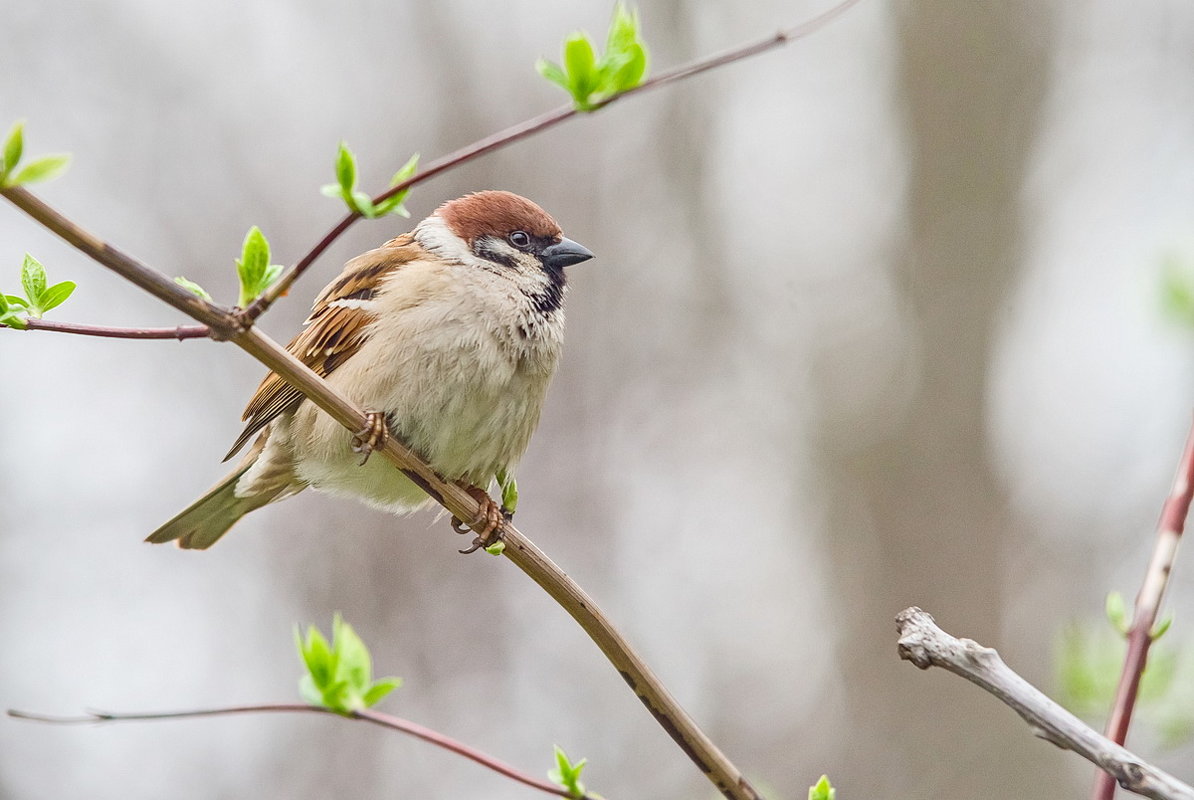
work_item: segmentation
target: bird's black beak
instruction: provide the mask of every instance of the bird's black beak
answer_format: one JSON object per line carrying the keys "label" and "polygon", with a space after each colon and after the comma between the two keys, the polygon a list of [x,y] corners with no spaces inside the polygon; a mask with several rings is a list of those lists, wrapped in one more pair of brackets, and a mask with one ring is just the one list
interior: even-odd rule
{"label": "bird's black beak", "polygon": [[545,266],[555,269],[559,269],[579,263],[593,258],[594,254],[582,245],[567,238],[561,238],[560,242],[550,245],[541,252],[541,259]]}

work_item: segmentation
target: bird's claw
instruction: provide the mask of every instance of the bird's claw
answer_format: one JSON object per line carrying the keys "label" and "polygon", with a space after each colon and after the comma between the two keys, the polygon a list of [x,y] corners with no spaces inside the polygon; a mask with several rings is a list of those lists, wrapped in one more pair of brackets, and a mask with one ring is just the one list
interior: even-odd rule
{"label": "bird's claw", "polygon": [[461,554],[468,554],[493,544],[495,539],[494,534],[508,518],[503,509],[483,490],[474,486],[462,485],[463,489],[479,502],[480,508],[476,517],[471,523],[465,523],[454,515],[451,521],[452,529],[459,534],[472,532],[476,535],[469,548],[460,550]]}
{"label": "bird's claw", "polygon": [[370,411],[366,413],[367,421],[365,427],[355,433],[352,448],[354,452],[364,454],[358,466],[364,466],[371,455],[375,450],[385,446],[389,438],[389,430],[385,416],[382,412]]}

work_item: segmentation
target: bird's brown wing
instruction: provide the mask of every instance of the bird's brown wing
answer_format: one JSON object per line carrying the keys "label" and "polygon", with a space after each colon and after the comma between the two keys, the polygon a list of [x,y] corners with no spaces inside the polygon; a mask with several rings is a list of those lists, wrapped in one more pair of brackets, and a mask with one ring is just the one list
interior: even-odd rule
{"label": "bird's brown wing", "polygon": [[[288,344],[288,350],[321,376],[326,377],[355,353],[368,336],[368,325],[375,319],[367,305],[389,274],[403,265],[419,258],[423,252],[409,233],[349,261],[342,273],[318,295],[303,330]],[[248,423],[223,460],[228,460],[258,432],[281,414],[293,411],[303,400],[302,393],[271,371],[262,381],[242,417]]]}

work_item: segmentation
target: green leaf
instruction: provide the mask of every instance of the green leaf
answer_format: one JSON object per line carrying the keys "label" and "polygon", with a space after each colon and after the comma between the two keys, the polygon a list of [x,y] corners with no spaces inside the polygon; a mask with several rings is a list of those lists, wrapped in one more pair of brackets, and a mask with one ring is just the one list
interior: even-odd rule
{"label": "green leaf", "polygon": [[268,242],[261,231],[257,226],[253,226],[248,232],[244,241],[242,255],[242,264],[248,274],[256,280],[262,276],[269,262],[270,252]]}
{"label": "green leaf", "polygon": [[2,161],[0,165],[0,180],[14,169],[19,162],[23,151],[23,136],[24,120],[18,120],[11,128],[4,142]]}
{"label": "green leaf", "polygon": [[822,775],[819,781],[809,789],[808,796],[808,800],[835,800],[836,792],[826,775]]}
{"label": "green leaf", "polygon": [[367,193],[360,191],[354,191],[346,200],[350,208],[366,218],[372,218],[376,216],[371,197]]}
{"label": "green leaf", "polygon": [[46,274],[43,264],[26,252],[22,267],[21,278],[22,284],[31,307],[36,307],[46,287]]}
{"label": "green leaf", "polygon": [[300,694],[304,701],[313,706],[324,707],[324,696],[322,690],[316,686],[310,674],[306,674],[301,677],[299,682]]}
{"label": "green leaf", "polygon": [[336,614],[333,621],[333,650],[339,654],[339,667],[338,676],[347,681],[350,687],[364,692],[371,685],[372,671],[370,654],[362,641],[349,624],[343,621],[340,615]]}
{"label": "green leaf", "polygon": [[638,43],[638,19],[637,10],[632,11],[622,2],[618,2],[615,6],[606,42],[606,56],[614,56],[626,53],[632,45]]}
{"label": "green leaf", "polygon": [[203,299],[209,302],[214,302],[212,297],[202,286],[184,277],[181,276],[173,278],[174,282]]}
{"label": "green leaf", "polygon": [[323,635],[315,626],[311,625],[308,629],[306,640],[302,637],[298,627],[295,627],[295,639],[301,656],[308,671],[307,677],[313,682],[313,686],[321,692],[324,686],[330,683],[334,675],[334,667],[332,651]]}
{"label": "green leaf", "polygon": [[15,296],[0,294],[0,324],[13,328],[20,329],[24,329],[27,327],[23,320],[18,316],[18,312],[11,307],[10,302],[15,300],[19,300],[22,306],[27,305],[23,298],[16,298]]}
{"label": "green leaf", "polygon": [[0,313],[0,324],[16,329],[23,330],[28,329],[25,321],[14,312],[10,311]]}
{"label": "green leaf", "polygon": [[263,292],[267,289],[272,282],[271,275],[275,276],[279,273],[270,266],[270,248],[266,238],[257,226],[253,226],[246,235],[242,249],[242,256],[236,262],[240,286],[238,305],[242,308],[246,307]]}
{"label": "green leaf", "polygon": [[645,76],[647,67],[647,56],[645,48],[637,43],[633,43],[630,49],[630,55],[620,67],[613,71],[608,81],[609,85],[609,91],[613,94],[622,93],[639,85]]}
{"label": "green leaf", "polygon": [[379,680],[376,682],[364,693],[363,702],[366,707],[372,707],[392,691],[402,685],[402,680],[399,678],[392,677]]}
{"label": "green leaf", "polygon": [[501,556],[504,552],[506,545],[504,541],[499,541],[484,548],[487,553],[494,556]]}
{"label": "green leaf", "polygon": [[1057,700],[1076,714],[1087,718],[1105,713],[1114,695],[1123,659],[1124,642],[1122,636],[1102,626],[1089,630],[1077,625],[1071,625],[1064,628],[1059,637],[1055,662],[1058,688],[1056,694]]}
{"label": "green leaf", "polygon": [[271,264],[266,266],[262,279],[263,289],[267,288],[275,282],[281,275],[285,267],[280,264]]}
{"label": "green leaf", "polygon": [[548,772],[548,779],[569,793],[570,797],[577,798],[582,798],[585,794],[584,784],[580,782],[579,777],[588,759],[583,758],[573,764],[562,749],[557,745],[553,745],[556,763],[555,767]]}
{"label": "green leaf", "polygon": [[1122,634],[1127,634],[1130,626],[1127,617],[1126,604],[1122,595],[1118,592],[1113,591],[1108,593],[1105,602],[1105,615],[1112,626]]}
{"label": "green leaf", "polygon": [[549,81],[556,84],[567,91],[570,91],[570,85],[568,77],[564,70],[559,65],[541,58],[536,63],[536,68],[540,75]]}
{"label": "green leaf", "polygon": [[0,300],[6,300],[9,304],[18,306],[21,308],[28,308],[30,303],[23,297],[15,295],[4,295],[0,294]]}
{"label": "green leaf", "polygon": [[585,104],[596,83],[594,70],[596,61],[593,45],[585,33],[577,32],[566,38],[563,48],[563,63],[568,75],[569,87],[578,106]]}
{"label": "green leaf", "polygon": [[505,469],[500,469],[495,476],[501,491],[502,501],[502,510],[512,516],[516,511],[519,497],[517,483],[516,479]]}
{"label": "green leaf", "polygon": [[341,190],[346,193],[351,193],[355,188],[357,179],[356,174],[356,163],[355,156],[343,140],[339,144],[336,162],[336,174]]}
{"label": "green leaf", "polygon": [[48,287],[42,294],[38,304],[38,316],[62,304],[65,300],[69,298],[76,288],[76,284],[71,281],[63,281]]}
{"label": "green leaf", "polygon": [[1170,255],[1164,259],[1161,272],[1161,303],[1163,312],[1171,318],[1188,326],[1194,326],[1194,267],[1175,256]]}
{"label": "green leaf", "polygon": [[394,175],[391,180],[389,185],[392,187],[414,176],[416,173],[420,155],[419,153],[414,153]]}
{"label": "green leaf", "polygon": [[66,168],[71,158],[69,154],[54,154],[40,157],[30,162],[5,182],[7,186],[15,186],[48,180],[62,173]]}
{"label": "green leaf", "polygon": [[[373,209],[373,216],[378,217],[390,214],[395,214],[409,218],[411,213],[404,207],[403,203],[410,191],[410,186],[375,205]],[[420,154],[415,153],[408,160],[394,175],[389,183],[390,187],[396,186],[413,177],[416,172]]]}
{"label": "green leaf", "polygon": [[1150,636],[1154,641],[1160,639],[1170,628],[1174,620],[1174,616],[1171,614],[1165,617],[1160,623],[1156,625]]}

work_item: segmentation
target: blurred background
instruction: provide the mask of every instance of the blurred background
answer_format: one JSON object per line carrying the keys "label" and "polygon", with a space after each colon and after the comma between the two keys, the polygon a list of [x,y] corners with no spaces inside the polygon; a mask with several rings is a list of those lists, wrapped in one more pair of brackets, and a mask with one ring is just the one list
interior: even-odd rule
{"label": "blurred background", "polygon": [[[504,187],[536,199],[599,258],[572,270],[567,353],[521,470],[519,526],[598,600],[727,755],[778,798],[798,798],[825,771],[845,798],[1085,797],[1093,774],[1087,763],[1042,742],[997,701],[944,672],[922,673],[897,659],[893,615],[917,603],[950,631],[996,647],[1029,680],[1057,692],[1058,638],[1073,623],[1098,627],[1107,591],[1135,595],[1192,412],[1194,332],[1162,312],[1163,262],[1194,261],[1194,14],[1188,3],[867,1],[824,31],[776,51],[580,118],[418,187],[407,203],[416,219],[467,190]],[[373,648],[377,673],[407,680],[380,708],[451,734],[538,775],[551,767],[551,743],[590,760],[585,782],[610,798],[702,798],[714,793],[572,621],[508,562],[456,553],[461,541],[429,512],[401,520],[312,492],[251,515],[209,553],[143,545],[142,538],[214,482],[262,368],[230,345],[2,334],[0,346],[0,706],[70,715],[85,707],[137,711],[298,699],[293,623],[329,624],[339,610]],[[320,193],[342,137],[357,151],[365,187],[377,190],[414,150],[431,159],[565,100],[532,66],[577,27],[603,38],[611,2],[487,2],[44,0],[6,5],[0,30],[0,126],[27,117],[27,153],[73,151],[71,171],[36,191],[85,226],[171,275],[188,275],[227,302],[236,298],[232,261],[250,224],[262,226],[280,262],[293,264],[343,213]],[[255,717],[63,728],[0,719],[0,796],[7,798],[529,798],[534,792],[413,740],[333,718]],[[25,250],[81,288],[55,319],[113,325],[173,325],[189,321],[79,255],[11,208],[0,208],[0,287],[13,292]],[[640,11],[656,70],[763,36],[824,10],[826,2],[643,0]],[[348,258],[407,229],[404,219],[357,224],[263,323],[277,339],[290,338],[318,290]],[[1142,714],[1128,743],[1189,782],[1194,748],[1158,731],[1164,714],[1191,715],[1189,691]],[[1179,612],[1165,646],[1191,644],[1192,564],[1179,562],[1168,604]]]}

